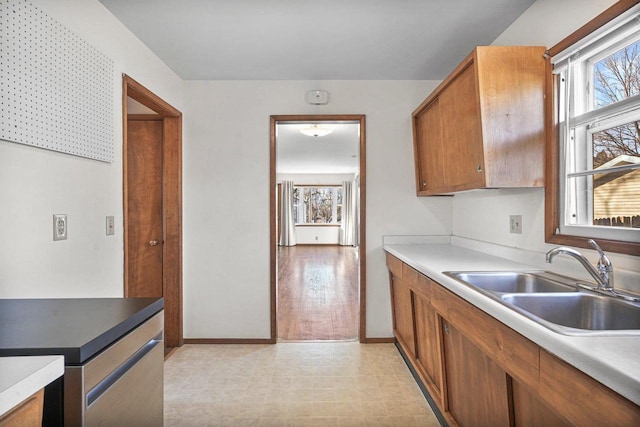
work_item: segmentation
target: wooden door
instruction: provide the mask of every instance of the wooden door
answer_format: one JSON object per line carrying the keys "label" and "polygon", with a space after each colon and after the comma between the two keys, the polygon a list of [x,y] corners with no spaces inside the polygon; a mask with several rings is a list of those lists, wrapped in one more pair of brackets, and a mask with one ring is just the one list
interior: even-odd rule
{"label": "wooden door", "polygon": [[163,121],[159,120],[141,120],[129,119],[127,129],[127,203],[127,243],[126,270],[127,278],[126,297],[163,297]]}
{"label": "wooden door", "polygon": [[492,427],[509,426],[510,424],[507,374],[495,363],[457,329],[445,320],[444,327],[444,358],[447,389],[447,411],[460,426]]}

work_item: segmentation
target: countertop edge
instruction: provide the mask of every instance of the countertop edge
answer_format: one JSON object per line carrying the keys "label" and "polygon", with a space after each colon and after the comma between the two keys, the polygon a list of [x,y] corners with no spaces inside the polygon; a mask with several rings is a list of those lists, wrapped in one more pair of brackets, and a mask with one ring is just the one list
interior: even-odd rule
{"label": "countertop edge", "polygon": [[2,375],[8,383],[1,383],[0,396],[0,416],[5,414],[35,393],[64,374],[64,360],[63,356],[19,356],[15,357],[4,357],[0,358],[0,372],[10,369],[16,381],[6,380],[5,374]]}
{"label": "countertop edge", "polygon": [[443,274],[444,271],[471,271],[511,270],[522,271],[541,270],[538,268],[480,252],[447,244],[417,244],[413,245],[385,245],[383,249],[437,282],[447,289],[508,326],[546,350],[605,385],[636,404],[640,405],[640,365],[634,355],[640,354],[640,340],[639,336],[591,337],[561,335],[552,331],[523,316],[492,299],[470,288]]}

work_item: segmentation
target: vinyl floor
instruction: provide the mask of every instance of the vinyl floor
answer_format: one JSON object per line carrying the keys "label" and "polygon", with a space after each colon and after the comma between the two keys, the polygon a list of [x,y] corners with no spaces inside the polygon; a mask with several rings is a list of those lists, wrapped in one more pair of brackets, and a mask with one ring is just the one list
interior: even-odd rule
{"label": "vinyl floor", "polygon": [[249,426],[352,426],[427,427],[439,425],[420,390],[395,346],[391,344],[361,344],[357,342],[305,342],[268,345],[186,345],[176,350],[165,362],[165,426],[232,426],[236,427]]}

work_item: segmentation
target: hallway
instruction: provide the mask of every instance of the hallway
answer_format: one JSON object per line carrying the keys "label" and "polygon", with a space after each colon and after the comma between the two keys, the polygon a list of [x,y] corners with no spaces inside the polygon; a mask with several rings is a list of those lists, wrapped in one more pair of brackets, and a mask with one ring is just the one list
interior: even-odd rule
{"label": "hallway", "polygon": [[278,247],[278,340],[285,341],[320,340],[358,340],[359,305],[359,296],[357,248],[344,246],[300,246]]}

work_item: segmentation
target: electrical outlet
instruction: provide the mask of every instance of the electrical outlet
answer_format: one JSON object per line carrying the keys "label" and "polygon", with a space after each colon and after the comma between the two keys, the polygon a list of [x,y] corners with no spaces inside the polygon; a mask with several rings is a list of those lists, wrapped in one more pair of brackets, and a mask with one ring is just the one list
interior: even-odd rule
{"label": "electrical outlet", "polygon": [[67,240],[67,225],[68,227],[67,218],[67,214],[53,214],[53,241],[63,240]]}
{"label": "electrical outlet", "polygon": [[510,215],[510,233],[517,234],[522,234],[522,216],[520,215]]}
{"label": "electrical outlet", "polygon": [[114,235],[115,233],[115,227],[114,220],[114,216],[106,216],[106,235]]}

